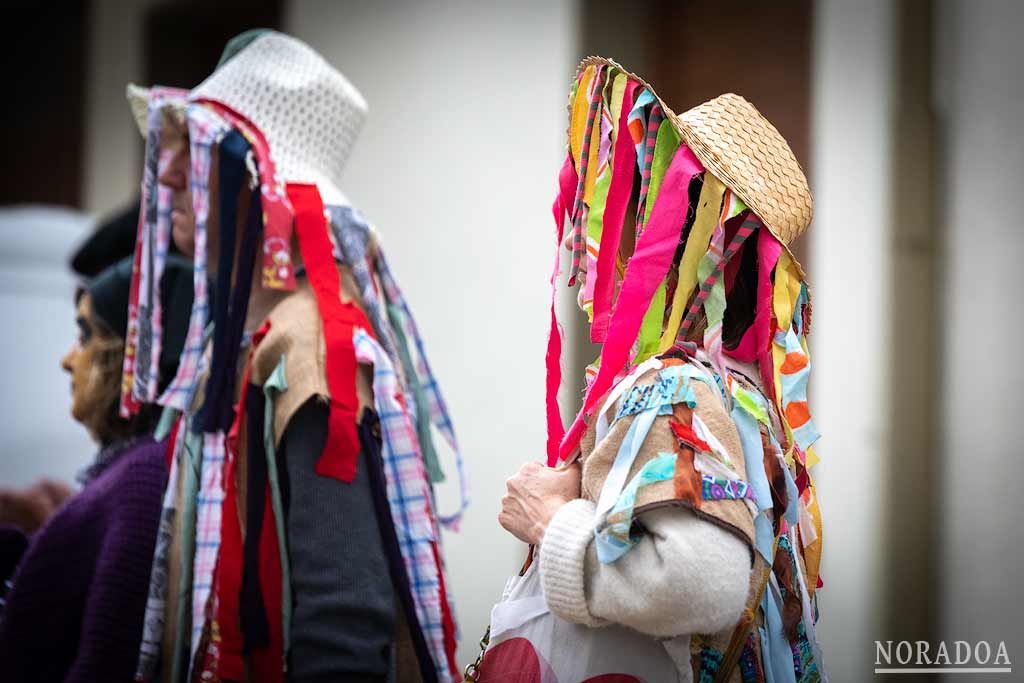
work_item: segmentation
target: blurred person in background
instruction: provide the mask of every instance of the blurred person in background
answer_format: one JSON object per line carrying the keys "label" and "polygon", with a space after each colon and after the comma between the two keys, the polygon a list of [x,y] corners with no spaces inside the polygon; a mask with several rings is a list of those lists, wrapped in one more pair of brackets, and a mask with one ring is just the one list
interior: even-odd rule
{"label": "blurred person in background", "polygon": [[[447,681],[456,677],[454,616],[446,592],[438,523],[455,522],[436,514],[432,484],[441,477],[430,433],[432,423],[457,451],[451,424],[407,304],[387,264],[378,237],[342,193],[339,180],[366,114],[366,101],[345,77],[303,42],[274,31],[254,29],[231,40],[214,72],[192,91],[129,86],[129,100],[147,145],[143,203],[168,211],[171,225],[147,224],[139,250],[169,237],[217,282],[215,298],[198,291],[179,376],[159,398],[177,433],[163,514],[168,523],[156,545],[137,680],[370,681]],[[157,398],[135,366],[126,368],[124,402],[144,405]],[[140,304],[138,329],[154,332]]]}
{"label": "blurred person in background", "polygon": [[806,385],[809,366],[805,338],[811,313],[803,272],[786,245],[808,227],[812,203],[804,175],[785,141],[752,105],[736,95],[722,95],[676,117],[649,85],[610,60],[590,57],[580,65],[570,101],[569,151],[561,173],[555,213],[559,235],[567,213],[572,226],[565,244],[573,254],[570,283],[579,283],[579,303],[590,319],[591,341],[602,344],[600,360],[588,368],[584,405],[569,431],[564,432],[555,400],[559,383],[557,329],[549,349],[549,467],[529,462],[509,482],[499,519],[505,529],[537,550],[521,576],[513,578],[492,614],[490,642],[476,671],[481,682],[552,671],[558,681],[602,680],[611,674],[633,676],[627,680],[814,681],[825,675],[815,632],[821,526],[809,473],[817,435],[807,413]]}
{"label": "blurred person in background", "polygon": [[[7,527],[3,554],[11,566],[17,565],[0,614],[0,657],[5,677],[19,681],[74,681],[129,680],[133,673],[142,626],[150,560],[157,533],[161,498],[166,478],[166,445],[152,438],[158,415],[152,408],[125,419],[119,411],[132,259],[127,257],[88,279],[75,295],[78,338],[59,363],[69,376],[72,397],[71,416],[85,427],[100,449],[90,464],[79,473],[80,492],[69,496],[48,520],[41,510],[35,521],[44,523],[27,542]],[[173,259],[162,278],[167,341],[158,366],[165,383],[174,373],[184,337],[184,322],[191,303],[192,275],[189,264]],[[72,260],[79,273],[92,271],[117,251],[108,240],[109,230],[99,229]],[[24,501],[45,484],[23,492],[10,492],[10,497]]]}

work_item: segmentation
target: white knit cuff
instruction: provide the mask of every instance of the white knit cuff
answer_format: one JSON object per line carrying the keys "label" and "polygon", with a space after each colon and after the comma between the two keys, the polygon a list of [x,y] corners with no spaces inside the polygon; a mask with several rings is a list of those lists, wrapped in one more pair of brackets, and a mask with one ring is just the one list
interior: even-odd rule
{"label": "white knit cuff", "polygon": [[601,626],[606,621],[593,616],[588,609],[586,601],[584,568],[587,549],[593,538],[595,503],[584,499],[576,499],[562,506],[548,524],[540,549],[540,571],[545,598],[552,613],[569,621],[589,626]]}

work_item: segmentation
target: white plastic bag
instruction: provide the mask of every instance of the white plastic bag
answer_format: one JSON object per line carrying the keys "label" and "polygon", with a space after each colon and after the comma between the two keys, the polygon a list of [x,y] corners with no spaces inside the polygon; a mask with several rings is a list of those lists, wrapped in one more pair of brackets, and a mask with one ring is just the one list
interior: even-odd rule
{"label": "white plastic bag", "polygon": [[537,560],[530,564],[524,575],[511,577],[507,583],[501,600],[491,611],[490,641],[480,666],[479,683],[681,683],[692,680],[689,675],[683,678],[660,641],[622,626],[612,625],[599,628],[591,628],[563,620],[550,612],[544,598]]}

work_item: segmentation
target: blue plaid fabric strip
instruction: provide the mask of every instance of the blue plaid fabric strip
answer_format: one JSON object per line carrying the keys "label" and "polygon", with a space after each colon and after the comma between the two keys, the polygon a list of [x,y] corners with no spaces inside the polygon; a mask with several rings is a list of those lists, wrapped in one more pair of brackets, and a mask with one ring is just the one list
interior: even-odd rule
{"label": "blue plaid fabric strip", "polygon": [[459,448],[450,416],[439,385],[430,367],[422,338],[417,327],[411,310],[390,268],[384,253],[380,250],[377,261],[378,271],[389,304],[396,306],[403,312],[401,323],[405,337],[413,342],[413,347],[409,351],[415,355],[413,364],[419,384],[425,394],[431,420],[448,444],[454,454],[460,489],[460,506],[454,514],[446,516],[438,515],[439,523],[456,531],[463,513],[469,504],[468,481],[461,452]]}
{"label": "blue plaid fabric strip", "polygon": [[387,495],[415,604],[417,617],[438,671],[447,671],[447,658],[445,650],[440,585],[441,567],[435,559],[434,546],[439,544],[439,533],[432,508],[432,492],[418,445],[415,426],[405,404],[393,365],[383,347],[361,328],[356,328],[353,337],[358,362],[373,365],[373,387],[375,406],[380,422]]}
{"label": "blue plaid fabric strip", "polygon": [[370,248],[373,229],[361,214],[351,206],[327,206],[329,225],[334,237],[338,255],[342,262],[350,268],[361,298],[362,306],[374,328],[374,332],[394,365],[398,366],[398,357],[396,353],[396,345],[377,284],[372,274]]}
{"label": "blue plaid fabric strip", "polygon": [[194,262],[194,300],[187,334],[177,374],[158,401],[161,405],[168,406],[184,411],[190,402],[198,374],[199,362],[203,352],[203,332],[208,319],[209,307],[206,255],[207,223],[209,211],[209,177],[211,170],[211,151],[229,129],[229,125],[207,108],[200,105],[189,105],[187,112],[190,140],[191,162],[190,184],[195,217]]}
{"label": "blue plaid fabric strip", "polygon": [[150,574],[148,593],[144,615],[143,630],[135,677],[135,681],[152,681],[157,677],[164,629],[168,591],[168,570],[175,518],[177,514],[175,496],[177,489],[176,485],[179,475],[179,459],[183,443],[181,427],[179,426],[166,489],[164,495],[161,514]]}

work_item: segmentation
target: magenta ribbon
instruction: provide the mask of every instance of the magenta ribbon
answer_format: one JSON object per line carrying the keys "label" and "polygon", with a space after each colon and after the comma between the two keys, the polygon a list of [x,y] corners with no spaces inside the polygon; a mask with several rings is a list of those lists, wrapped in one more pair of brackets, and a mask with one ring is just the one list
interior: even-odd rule
{"label": "magenta ribbon", "polygon": [[757,234],[757,246],[758,268],[755,316],[753,324],[746,331],[735,349],[724,348],[725,354],[742,362],[752,362],[757,361],[767,394],[774,401],[775,396],[773,363],[771,357],[771,331],[772,285],[771,274],[778,260],[782,250],[782,245],[767,229],[760,229]]}
{"label": "magenta ribbon", "polygon": [[553,465],[557,458],[559,445],[563,439],[565,430],[558,402],[558,393],[561,383],[562,330],[557,320],[555,305],[559,267],[561,259],[561,244],[564,234],[564,219],[577,185],[577,176],[570,151],[559,174],[559,192],[554,201],[552,208],[555,225],[556,244],[553,271],[550,279],[551,291],[550,325],[546,355],[546,407],[547,429],[547,452],[549,464]]}
{"label": "magenta ribbon", "polygon": [[612,301],[614,293],[615,267],[626,210],[632,192],[636,157],[636,148],[628,129],[628,118],[633,106],[636,90],[641,84],[631,79],[626,86],[619,118],[619,132],[614,151],[612,176],[606,201],[594,289],[593,318],[591,329],[591,342],[602,343],[607,337],[612,310]]}
{"label": "magenta ribbon", "polygon": [[565,461],[576,451],[586,427],[586,416],[591,415],[612,384],[616,376],[628,361],[630,349],[636,339],[644,315],[657,288],[665,278],[672,263],[689,203],[689,185],[693,178],[705,169],[686,145],[680,145],[667,169],[648,223],[627,265],[617,305],[613,312],[608,334],[602,349],[599,372],[589,388],[583,406],[560,444],[558,460]]}

